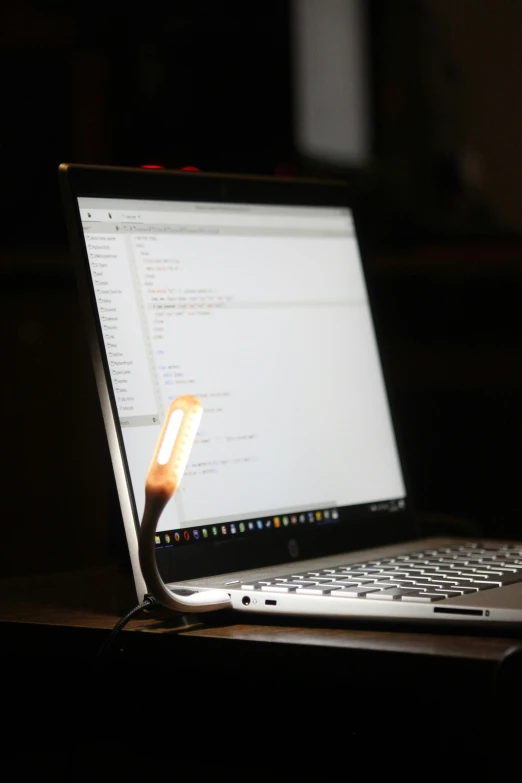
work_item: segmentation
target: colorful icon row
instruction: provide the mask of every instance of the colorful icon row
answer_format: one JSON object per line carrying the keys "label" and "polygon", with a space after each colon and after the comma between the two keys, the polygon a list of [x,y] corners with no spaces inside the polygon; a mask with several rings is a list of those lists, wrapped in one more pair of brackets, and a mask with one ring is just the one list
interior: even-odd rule
{"label": "colorful icon row", "polygon": [[260,519],[237,523],[233,522],[200,528],[188,529],[155,535],[155,542],[157,546],[173,546],[174,544],[221,536],[235,535],[239,532],[243,534],[249,531],[268,529],[272,528],[277,529],[299,524],[335,520],[339,519],[339,513],[337,509],[332,509],[272,517],[264,520]]}

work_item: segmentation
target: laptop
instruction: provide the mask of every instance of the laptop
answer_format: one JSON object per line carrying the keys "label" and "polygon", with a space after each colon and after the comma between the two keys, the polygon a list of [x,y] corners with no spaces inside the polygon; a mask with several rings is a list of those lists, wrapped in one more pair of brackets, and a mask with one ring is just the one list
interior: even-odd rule
{"label": "laptop", "polygon": [[204,411],[180,487],[163,511],[155,533],[156,561],[162,578],[175,595],[212,589],[227,590],[234,610],[257,617],[278,615],[471,626],[518,626],[522,620],[522,542],[420,537],[386,383],[358,229],[359,215],[344,183],[337,182],[61,164],[59,174],[78,284],[138,600],[147,592],[138,560],[138,533],[145,500],[145,478],[168,407],[181,394],[195,395]]}

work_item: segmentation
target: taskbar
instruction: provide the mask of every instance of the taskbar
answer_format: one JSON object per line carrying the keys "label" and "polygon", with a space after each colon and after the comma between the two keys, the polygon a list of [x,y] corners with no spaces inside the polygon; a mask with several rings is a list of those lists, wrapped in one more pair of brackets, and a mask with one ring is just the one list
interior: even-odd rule
{"label": "taskbar", "polygon": [[389,500],[353,506],[320,508],[288,514],[247,519],[241,521],[225,522],[165,531],[161,531],[155,534],[155,549],[163,549],[186,545],[209,542],[227,538],[262,534],[270,531],[281,531],[301,526],[335,524],[344,519],[351,516],[379,512],[392,512],[401,510],[405,508],[405,498]]}

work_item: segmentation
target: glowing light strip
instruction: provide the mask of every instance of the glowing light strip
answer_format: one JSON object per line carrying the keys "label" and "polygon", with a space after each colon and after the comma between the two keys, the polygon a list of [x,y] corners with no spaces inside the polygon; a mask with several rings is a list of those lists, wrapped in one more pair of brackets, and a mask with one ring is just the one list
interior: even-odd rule
{"label": "glowing light strip", "polygon": [[157,459],[158,464],[165,465],[170,459],[184,416],[184,410],[178,409],[171,414],[164,438],[159,451]]}

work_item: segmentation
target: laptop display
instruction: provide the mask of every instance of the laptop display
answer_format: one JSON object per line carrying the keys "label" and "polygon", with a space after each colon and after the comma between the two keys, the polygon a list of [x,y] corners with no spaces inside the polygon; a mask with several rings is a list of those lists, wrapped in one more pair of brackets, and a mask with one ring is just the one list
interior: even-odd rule
{"label": "laptop display", "polygon": [[157,547],[196,545],[210,539],[234,535],[258,535],[263,530],[314,524],[349,524],[351,508],[375,510],[404,503],[405,490],[384,385],[352,214],[348,208],[317,207],[79,197],[78,201],[102,339],[128,467],[132,497],[139,519],[144,506],[144,479],[169,403],[182,393],[192,393],[203,402],[203,418],[179,492],[165,510],[158,527]]}

